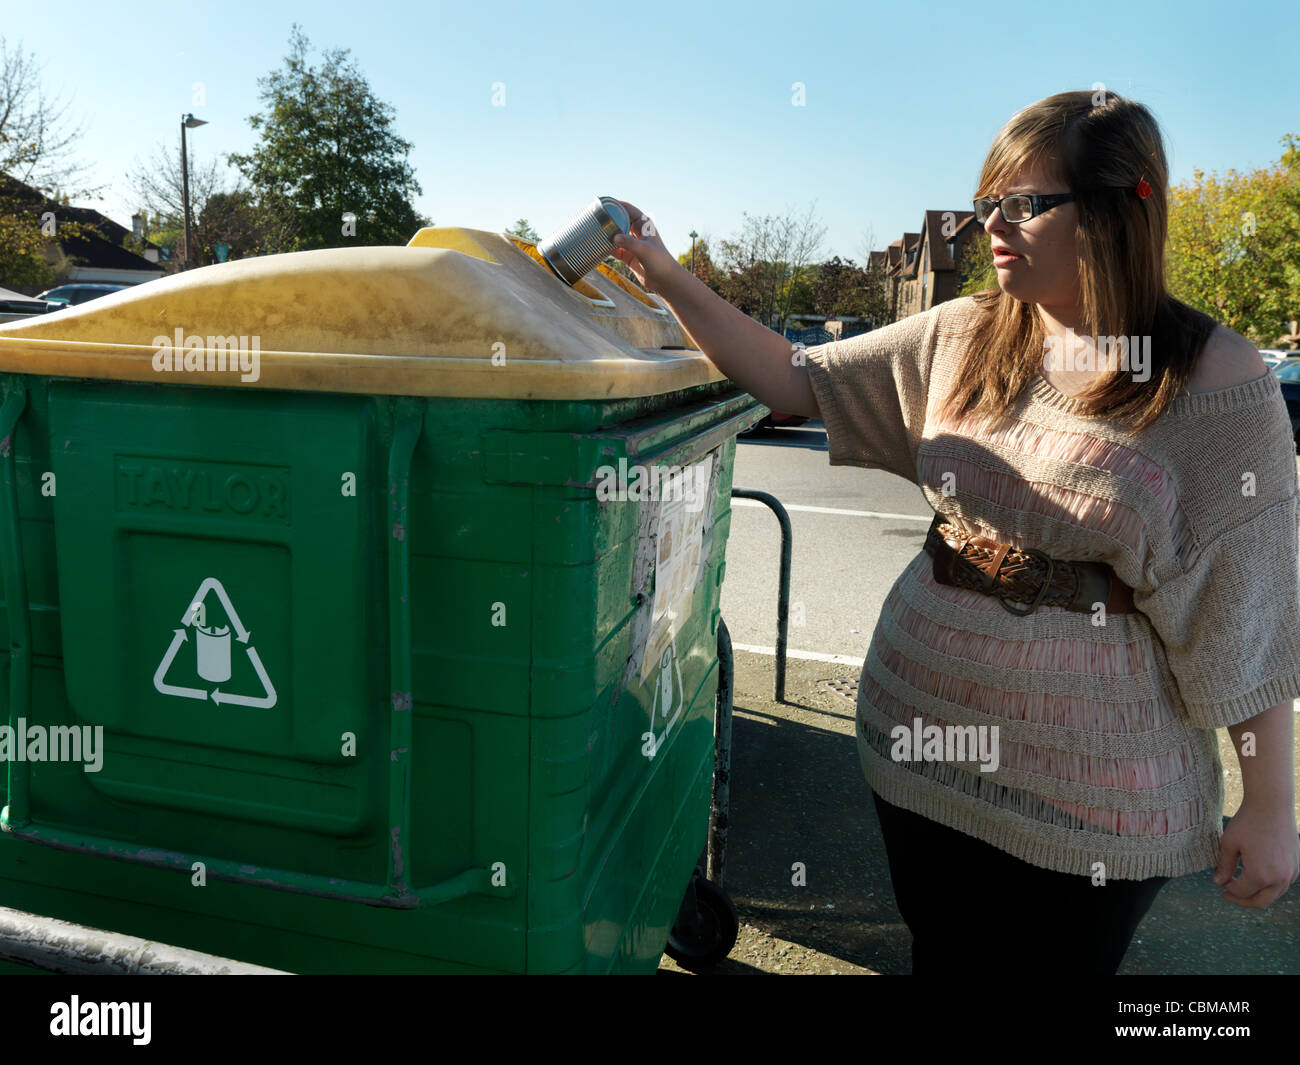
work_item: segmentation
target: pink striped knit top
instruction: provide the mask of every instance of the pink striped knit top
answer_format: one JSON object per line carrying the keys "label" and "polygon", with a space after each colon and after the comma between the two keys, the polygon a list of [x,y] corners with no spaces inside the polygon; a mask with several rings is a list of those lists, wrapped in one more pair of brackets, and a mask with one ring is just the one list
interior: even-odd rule
{"label": "pink striped knit top", "polygon": [[[807,349],[810,380],[826,425],[831,463],[886,469],[917,483],[932,508],[964,528],[1064,559],[1106,561],[1133,591],[1137,613],[1103,616],[1044,606],[1024,618],[1010,613],[992,596],[936,583],[918,525],[917,552],[887,595],[861,671],[857,713],[858,750],[866,780],[883,798],[1047,869],[1119,879],[1185,875],[1217,864],[1222,830],[1223,770],[1213,729],[1245,720],[1300,695],[1300,493],[1290,421],[1274,374],[1217,392],[1179,396],[1159,420],[1138,436],[1035,377],[1002,420],[949,416],[944,400],[961,367],[975,302],[967,296],[875,331]],[[903,728],[917,734],[931,727],[997,736],[997,757],[992,763],[956,749],[922,758],[920,746],[897,742]]]}

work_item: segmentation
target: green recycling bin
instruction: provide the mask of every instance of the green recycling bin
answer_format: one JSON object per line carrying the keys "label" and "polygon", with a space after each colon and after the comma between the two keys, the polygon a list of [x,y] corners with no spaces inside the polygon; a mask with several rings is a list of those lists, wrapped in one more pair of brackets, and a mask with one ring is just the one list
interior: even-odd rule
{"label": "green recycling bin", "polygon": [[709,364],[662,302],[604,265],[570,288],[543,266],[533,243],[490,231],[445,227],[422,230],[407,246],[325,250],[239,260],[161,279],[48,317],[0,327],[0,541],[5,657],[0,718],[0,905],[296,972],[653,972],[705,842],[712,775],[719,609],[736,435],[767,412]]}

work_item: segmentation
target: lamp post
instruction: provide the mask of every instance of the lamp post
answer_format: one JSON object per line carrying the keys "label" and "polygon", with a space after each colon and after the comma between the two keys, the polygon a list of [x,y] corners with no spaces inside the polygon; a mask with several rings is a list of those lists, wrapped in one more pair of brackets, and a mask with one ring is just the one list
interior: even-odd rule
{"label": "lamp post", "polygon": [[186,130],[207,124],[206,120],[197,119],[191,114],[182,115],[181,126],[184,232],[185,256],[181,268],[187,270],[190,264],[191,236],[190,204],[186,139]]}
{"label": "lamp post", "polygon": [[689,234],[692,240],[691,251],[691,271],[694,276],[695,273],[695,243],[697,236],[697,232],[692,230]]}

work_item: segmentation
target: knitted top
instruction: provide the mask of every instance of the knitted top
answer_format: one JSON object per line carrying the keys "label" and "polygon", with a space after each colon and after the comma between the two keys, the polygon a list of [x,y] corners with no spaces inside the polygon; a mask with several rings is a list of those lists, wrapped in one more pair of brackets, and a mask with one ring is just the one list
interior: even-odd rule
{"label": "knitted top", "polygon": [[[975,300],[964,296],[871,332],[806,349],[809,378],[827,430],[830,463],[885,469],[918,484],[932,508],[966,530],[1068,560],[1102,560],[1132,589],[1137,613],[1103,616],[1044,605],[1024,618],[1008,612],[994,596],[935,582],[932,557],[920,548],[886,597],[861,672],[857,711],[858,750],[866,780],[885,800],[987,842],[1029,863],[1060,872],[1091,875],[1100,861],[1107,878],[1177,877],[1217,865],[1222,834],[1223,774],[1214,729],[1243,721],[1300,695],[1300,579],[1297,469],[1291,425],[1275,374],[1202,395],[1183,393],[1139,436],[1112,418],[1082,414],[1085,404],[1034,376],[1003,420],[947,417],[942,400],[960,373]],[[937,725],[951,738],[954,726],[997,726],[997,757],[919,742]],[[919,738],[901,743],[898,725]]]}

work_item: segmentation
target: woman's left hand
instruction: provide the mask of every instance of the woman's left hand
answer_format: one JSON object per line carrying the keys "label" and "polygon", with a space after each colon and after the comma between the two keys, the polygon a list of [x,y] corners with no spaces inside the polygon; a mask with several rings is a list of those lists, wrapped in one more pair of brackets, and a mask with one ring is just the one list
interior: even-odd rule
{"label": "woman's left hand", "polygon": [[[1293,805],[1285,803],[1252,804],[1248,795],[1223,831],[1221,857],[1213,879],[1215,883],[1225,887],[1222,897],[1242,907],[1264,909],[1287,891],[1300,875],[1300,844]],[[1241,876],[1233,877],[1239,858],[1243,867]]]}

